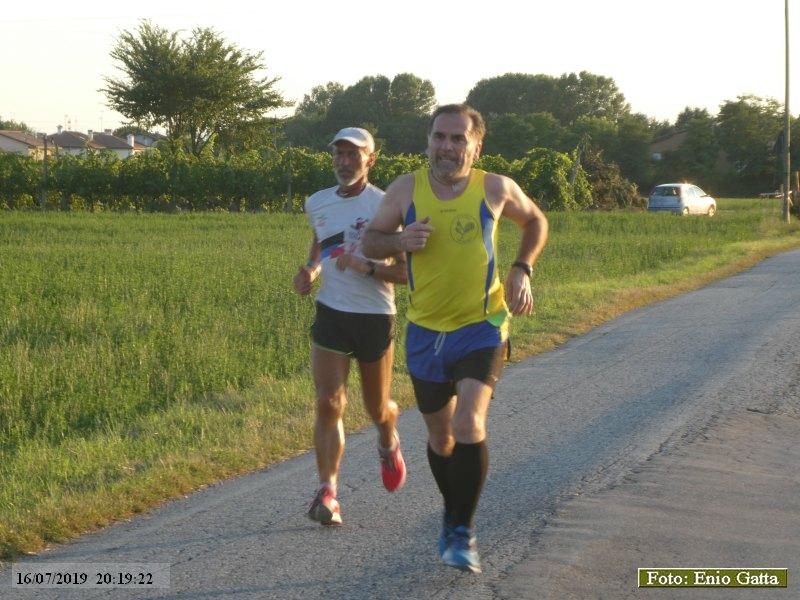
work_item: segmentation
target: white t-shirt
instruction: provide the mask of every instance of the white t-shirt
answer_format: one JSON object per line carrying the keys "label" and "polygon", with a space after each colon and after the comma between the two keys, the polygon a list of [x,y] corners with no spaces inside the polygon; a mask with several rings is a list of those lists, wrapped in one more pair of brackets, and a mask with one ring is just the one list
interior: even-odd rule
{"label": "white t-shirt", "polygon": [[[362,259],[366,260],[362,252],[361,238],[368,223],[377,212],[385,192],[369,183],[358,196],[344,198],[336,194],[337,186],[319,191],[306,198],[305,211],[314,230],[321,248],[322,283],[317,294],[317,301],[333,309],[346,312],[380,314],[396,314],[393,284],[374,277],[368,277],[349,268],[343,271],[336,269],[337,257],[347,251]],[[385,265],[387,261],[374,261]]]}

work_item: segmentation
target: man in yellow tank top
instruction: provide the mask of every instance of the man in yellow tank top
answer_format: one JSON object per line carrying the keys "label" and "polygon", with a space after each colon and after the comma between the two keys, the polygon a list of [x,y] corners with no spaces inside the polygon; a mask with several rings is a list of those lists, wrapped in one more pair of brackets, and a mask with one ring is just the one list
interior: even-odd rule
{"label": "man in yellow tank top", "polygon": [[[408,366],[418,405],[428,429],[428,460],[444,501],[444,518],[438,549],[445,564],[465,571],[480,572],[480,561],[471,524],[488,468],[488,455],[485,442],[488,407],[501,371],[507,340],[509,315],[529,315],[533,309],[530,273],[547,240],[548,228],[546,216],[512,179],[471,167],[480,154],[485,127],[481,114],[466,105],[448,105],[437,108],[430,119],[427,152],[430,167],[399,177],[389,187],[376,216],[371,220],[363,240],[363,254],[373,259],[406,252],[410,295],[406,346]],[[500,281],[496,247],[497,226],[501,215],[517,223],[523,231],[520,246],[503,285]]]}

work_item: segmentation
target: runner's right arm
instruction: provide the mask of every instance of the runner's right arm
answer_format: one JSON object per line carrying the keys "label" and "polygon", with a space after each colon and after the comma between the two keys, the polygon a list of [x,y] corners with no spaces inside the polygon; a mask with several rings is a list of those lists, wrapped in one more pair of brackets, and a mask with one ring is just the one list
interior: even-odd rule
{"label": "runner's right arm", "polygon": [[308,295],[311,291],[313,282],[318,277],[321,267],[319,260],[321,253],[321,247],[317,238],[316,232],[314,232],[312,242],[309,249],[308,260],[305,265],[300,266],[298,271],[293,280],[294,289],[301,295]]}
{"label": "runner's right arm", "polygon": [[405,213],[411,203],[414,189],[414,174],[407,174],[399,177],[387,189],[378,212],[368,225],[362,243],[364,255],[370,258],[385,258],[393,255],[420,250],[425,247],[428,238],[433,231],[433,227],[428,224],[429,216],[408,225],[401,231],[397,231],[403,224]]}

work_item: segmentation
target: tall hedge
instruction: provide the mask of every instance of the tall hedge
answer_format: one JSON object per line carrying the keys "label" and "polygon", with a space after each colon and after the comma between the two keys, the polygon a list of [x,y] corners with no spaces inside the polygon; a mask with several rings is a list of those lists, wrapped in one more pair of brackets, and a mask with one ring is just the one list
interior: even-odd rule
{"label": "tall hedge", "polygon": [[[170,154],[155,149],[123,160],[108,152],[90,152],[80,155],[60,155],[49,160],[49,176],[45,185],[42,162],[17,154],[0,152],[0,209],[31,208],[42,190],[46,190],[49,206],[69,209],[154,211],[175,209],[190,210],[284,210],[290,188],[292,210],[301,210],[304,198],[317,190],[335,185],[330,154],[296,147],[277,150],[253,151],[225,160],[209,155]],[[477,167],[509,176],[518,181],[523,190],[551,210],[580,209],[591,205],[591,193],[584,172],[579,168],[574,187],[569,184],[572,161],[567,155],[544,149],[532,149],[522,159],[509,162],[501,156],[484,156],[476,163]],[[405,154],[391,155],[380,154],[369,176],[372,182],[384,189],[398,176],[427,165],[426,156]]]}

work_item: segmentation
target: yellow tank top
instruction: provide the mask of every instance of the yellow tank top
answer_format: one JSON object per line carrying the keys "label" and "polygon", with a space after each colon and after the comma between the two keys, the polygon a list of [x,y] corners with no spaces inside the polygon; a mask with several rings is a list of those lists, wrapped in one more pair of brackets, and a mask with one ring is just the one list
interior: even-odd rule
{"label": "yellow tank top", "polygon": [[415,171],[415,186],[412,200],[405,217],[406,225],[429,216],[434,230],[423,250],[408,254],[410,305],[407,315],[411,322],[430,329],[447,332],[488,319],[497,326],[504,326],[508,312],[504,299],[503,286],[498,277],[496,243],[498,219],[486,201],[484,187],[485,171],[472,169],[467,187],[459,197],[451,200],[438,200],[431,187],[427,167]]}

